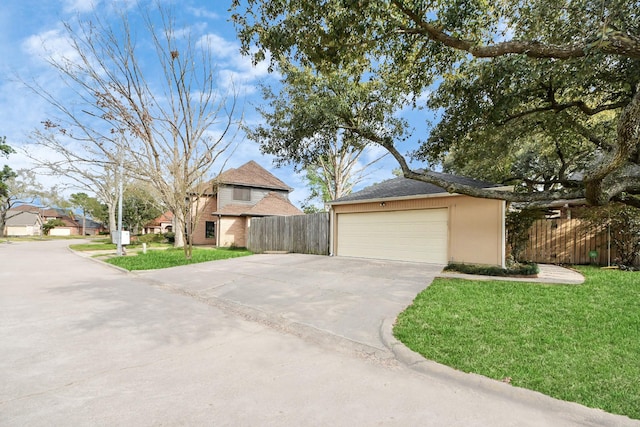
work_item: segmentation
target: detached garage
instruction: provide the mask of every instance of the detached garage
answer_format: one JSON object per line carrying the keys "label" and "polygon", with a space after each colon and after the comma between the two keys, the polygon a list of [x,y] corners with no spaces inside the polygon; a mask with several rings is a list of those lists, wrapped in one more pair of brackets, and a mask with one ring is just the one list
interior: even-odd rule
{"label": "detached garage", "polygon": [[[441,264],[460,262],[504,266],[505,256],[505,230],[504,226],[505,204],[504,200],[482,199],[456,194],[450,194],[441,188],[431,184],[403,178],[395,178],[367,188],[361,191],[331,202],[332,238],[331,246],[333,255]],[[460,177],[448,176],[458,182],[482,188],[497,187],[492,184]]]}

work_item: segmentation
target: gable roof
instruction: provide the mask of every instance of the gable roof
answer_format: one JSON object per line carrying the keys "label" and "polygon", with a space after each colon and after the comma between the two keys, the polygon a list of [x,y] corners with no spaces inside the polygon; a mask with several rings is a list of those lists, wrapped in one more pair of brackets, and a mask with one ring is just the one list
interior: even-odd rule
{"label": "gable roof", "polygon": [[252,160],[237,168],[233,168],[223,172],[213,182],[218,184],[237,185],[276,190],[282,190],[291,192],[293,189],[255,162]]}
{"label": "gable roof", "polygon": [[225,205],[222,209],[213,213],[214,215],[229,216],[287,216],[304,214],[298,208],[291,204],[289,200],[283,196],[274,192],[270,192],[255,205],[231,204]]}
{"label": "gable roof", "polygon": [[7,219],[5,225],[8,226],[31,226],[43,224],[38,213],[25,210],[16,209],[7,211]]}
{"label": "gable roof", "polygon": [[68,212],[61,208],[54,208],[46,207],[40,208],[36,206],[26,204],[24,205],[15,206],[12,210],[34,213],[40,215],[43,219],[50,218],[54,218],[61,219],[65,223],[64,227],[78,227],[78,223],[73,216],[73,214]]}
{"label": "gable roof", "polygon": [[43,208],[41,208],[31,205],[25,204],[23,205],[19,205],[15,206],[10,210],[29,212],[42,212]]}
{"label": "gable roof", "polygon": [[[395,198],[409,198],[413,196],[423,196],[439,194],[450,194],[444,189],[435,185],[420,181],[399,177],[398,178],[390,179],[368,187],[362,190],[329,202],[329,204],[338,204],[351,202]],[[484,188],[499,187],[499,185],[487,182],[449,174],[441,173],[436,173],[451,182],[472,186],[478,188]]]}

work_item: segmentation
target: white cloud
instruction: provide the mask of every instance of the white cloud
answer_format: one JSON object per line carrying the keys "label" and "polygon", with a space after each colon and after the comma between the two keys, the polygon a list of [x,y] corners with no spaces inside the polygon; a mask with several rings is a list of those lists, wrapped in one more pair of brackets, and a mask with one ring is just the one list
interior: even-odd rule
{"label": "white cloud", "polygon": [[219,60],[219,86],[226,88],[230,88],[234,87],[238,93],[245,95],[252,94],[256,92],[255,82],[259,79],[266,77],[270,74],[268,69],[269,65],[268,59],[255,65],[252,62],[250,57],[245,56],[240,53],[240,46],[238,42],[234,40],[228,40],[214,33],[210,33],[201,37],[197,42],[197,46],[208,48],[215,59]]}
{"label": "white cloud", "polygon": [[[178,29],[173,30],[172,34],[175,39],[184,39],[193,34],[198,34],[203,32],[207,29],[207,24],[203,22],[195,23],[193,25]],[[199,42],[196,44],[199,45]]]}
{"label": "white cloud", "polygon": [[61,29],[51,29],[28,37],[22,44],[22,50],[34,59],[41,61],[50,58],[55,61],[67,60],[73,62],[81,60],[78,53],[72,46],[71,42]]}
{"label": "white cloud", "polygon": [[64,12],[71,13],[84,13],[93,11],[97,7],[100,2],[99,0],[65,0],[63,3],[63,8]]}
{"label": "white cloud", "polygon": [[229,58],[239,54],[240,46],[236,41],[230,41],[214,33],[204,34],[197,42],[196,47],[207,48],[210,50],[214,57],[223,58]]}
{"label": "white cloud", "polygon": [[205,8],[202,8],[188,7],[187,10],[189,12],[193,15],[197,17],[212,19],[219,19],[220,15]]}

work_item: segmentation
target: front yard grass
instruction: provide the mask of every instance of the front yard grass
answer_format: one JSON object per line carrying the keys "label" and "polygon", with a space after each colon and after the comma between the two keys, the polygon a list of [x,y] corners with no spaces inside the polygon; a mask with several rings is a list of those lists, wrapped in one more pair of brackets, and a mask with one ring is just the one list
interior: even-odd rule
{"label": "front yard grass", "polygon": [[[112,250],[116,250],[117,245],[110,242],[110,240],[104,240],[91,243],[75,244],[69,245],[70,249],[77,251],[91,251]],[[167,243],[158,243],[155,242],[151,243],[147,243],[147,248],[170,248],[174,246]],[[126,250],[135,249],[142,249],[142,243],[134,243],[126,246]]]}
{"label": "front yard grass", "polygon": [[149,251],[145,254],[141,253],[135,255],[109,258],[104,261],[128,270],[146,270],[159,269],[191,264],[250,255],[253,253],[245,249],[215,248],[193,248],[192,259],[186,259],[182,248],[171,249]]}
{"label": "front yard grass", "polygon": [[473,372],[498,380],[510,381],[512,385],[535,390],[556,398],[640,419],[640,273],[582,267],[586,280],[583,285],[552,285],[497,281],[472,281],[460,279],[436,279],[398,318],[393,331],[397,338],[410,348],[427,358],[465,372]]}

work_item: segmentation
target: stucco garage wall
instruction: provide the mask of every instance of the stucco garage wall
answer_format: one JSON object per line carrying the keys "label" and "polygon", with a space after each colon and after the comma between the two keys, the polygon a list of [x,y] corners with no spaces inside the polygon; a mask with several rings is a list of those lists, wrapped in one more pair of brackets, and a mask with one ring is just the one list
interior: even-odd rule
{"label": "stucco garage wall", "polygon": [[[500,200],[482,199],[459,195],[450,196],[429,197],[394,200],[388,199],[372,202],[333,205],[333,234],[332,247],[333,253],[339,256],[338,247],[339,236],[338,229],[339,213],[398,211],[405,210],[448,208],[448,246],[446,259],[449,261],[504,266],[504,219],[505,202]],[[384,236],[389,239],[394,236]]]}
{"label": "stucco garage wall", "polygon": [[501,200],[482,199],[465,196],[451,197],[452,201],[450,209],[450,245],[452,249],[449,261],[458,262],[504,266],[505,250],[505,239],[504,224],[505,202]]}

